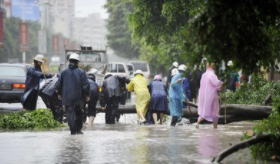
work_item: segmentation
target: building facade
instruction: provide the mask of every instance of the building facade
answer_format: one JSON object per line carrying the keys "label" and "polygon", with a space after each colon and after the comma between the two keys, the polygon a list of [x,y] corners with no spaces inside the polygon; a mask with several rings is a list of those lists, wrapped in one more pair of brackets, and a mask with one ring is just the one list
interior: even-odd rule
{"label": "building facade", "polygon": [[73,22],[75,14],[75,0],[40,0],[41,20],[40,19],[42,27],[47,27],[51,28],[52,32],[56,34],[60,33],[66,38],[72,38],[73,24]]}
{"label": "building facade", "polygon": [[106,36],[108,32],[107,31],[106,24],[106,20],[100,17],[102,16],[98,13],[94,13],[85,18],[75,18],[74,22],[73,31],[73,38],[77,41],[83,45],[86,45],[94,47],[104,47],[107,45],[107,41]]}

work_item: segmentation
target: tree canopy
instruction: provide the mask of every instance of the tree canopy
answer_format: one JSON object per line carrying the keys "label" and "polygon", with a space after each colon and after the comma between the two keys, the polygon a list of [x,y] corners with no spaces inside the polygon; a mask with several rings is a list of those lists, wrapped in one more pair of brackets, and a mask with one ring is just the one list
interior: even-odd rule
{"label": "tree canopy", "polygon": [[279,48],[275,47],[279,40],[279,27],[280,5],[280,1],[276,0],[263,1],[261,0],[237,0],[233,1],[213,0],[207,0],[205,6],[204,10],[199,13],[191,23],[190,29],[195,36],[194,42],[205,47],[199,51],[203,54],[218,61],[225,60],[225,61],[232,60],[236,67],[240,68],[244,71],[250,73],[262,66],[269,67],[276,59],[280,57],[279,52]]}
{"label": "tree canopy", "polygon": [[121,0],[107,0],[105,7],[110,15],[109,16],[107,24],[107,28],[109,32],[108,36],[107,34],[108,45],[115,51],[118,56],[129,58],[137,58],[139,55],[138,50],[139,52],[139,45],[137,44],[133,44],[131,40],[131,34],[129,30],[128,19],[128,15],[132,13],[133,9],[132,3]]}
{"label": "tree canopy", "polygon": [[[4,43],[3,47],[0,48],[0,61],[3,62],[7,62],[9,57],[10,58],[18,58],[20,62],[22,58],[21,54],[22,54],[19,50],[19,24],[21,20],[19,18],[15,18],[11,17],[13,18],[6,18],[4,21]],[[38,53],[38,31],[40,28],[39,24],[37,22],[29,21],[28,20],[29,32],[29,49],[26,54],[27,63],[31,58],[33,56]]]}
{"label": "tree canopy", "polygon": [[148,46],[152,46],[154,50],[164,47],[162,53],[169,55],[166,47],[172,47],[172,44],[176,44],[177,50],[175,51],[178,56],[177,60],[190,62],[190,65],[198,64],[204,56],[211,60],[215,60],[218,62],[232,60],[236,68],[239,68],[248,73],[258,70],[260,66],[271,67],[275,60],[280,58],[279,49],[277,45],[279,40],[279,0],[264,1],[260,0],[237,0],[233,1],[213,0],[159,0],[155,1],[139,0],[131,0],[134,7],[134,11],[130,16],[129,20],[134,40],[141,40],[141,49]]}

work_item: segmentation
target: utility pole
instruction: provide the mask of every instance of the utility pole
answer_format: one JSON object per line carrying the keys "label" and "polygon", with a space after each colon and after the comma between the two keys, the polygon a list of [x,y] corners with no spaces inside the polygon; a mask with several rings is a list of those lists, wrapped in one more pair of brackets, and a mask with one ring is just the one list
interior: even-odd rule
{"label": "utility pole", "polygon": [[[25,23],[25,0],[22,0],[23,9],[22,10],[22,22]],[[26,56],[25,52],[26,54],[25,49],[24,47],[22,54],[23,55],[22,58],[22,62],[25,63],[26,63]]]}

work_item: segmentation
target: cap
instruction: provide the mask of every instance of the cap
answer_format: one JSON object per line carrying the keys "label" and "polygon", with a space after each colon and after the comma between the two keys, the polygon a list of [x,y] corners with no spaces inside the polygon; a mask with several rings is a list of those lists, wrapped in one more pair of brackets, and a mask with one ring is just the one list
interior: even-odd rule
{"label": "cap", "polygon": [[44,62],[44,56],[40,54],[39,54],[35,56],[34,59],[35,60],[39,62],[45,63]]}
{"label": "cap", "polygon": [[177,75],[179,72],[177,68],[173,68],[175,69],[172,69],[171,74],[171,76]]}
{"label": "cap", "polygon": [[233,64],[233,63],[230,59],[227,64],[227,66],[232,66]]}
{"label": "cap", "polygon": [[79,61],[79,55],[76,53],[72,53],[69,58],[70,61],[70,59]]}
{"label": "cap", "polygon": [[134,75],[138,74],[142,74],[143,76],[143,74],[142,70],[136,70],[134,74]]}
{"label": "cap", "polygon": [[179,63],[178,65],[178,62],[174,61],[176,62],[172,62],[174,63],[172,64],[174,67],[178,67]]}
{"label": "cap", "polygon": [[154,80],[162,80],[162,79],[161,75],[155,75],[154,78]]}
{"label": "cap", "polygon": [[178,69],[178,70],[182,71],[186,71],[187,66],[183,64],[179,66]]}

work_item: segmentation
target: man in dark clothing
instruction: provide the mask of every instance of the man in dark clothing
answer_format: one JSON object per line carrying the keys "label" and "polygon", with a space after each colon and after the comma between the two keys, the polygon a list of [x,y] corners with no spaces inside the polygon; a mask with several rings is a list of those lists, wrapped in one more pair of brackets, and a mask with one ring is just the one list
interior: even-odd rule
{"label": "man in dark clothing", "polygon": [[86,99],[87,103],[90,99],[90,87],[85,71],[79,68],[78,67],[79,59],[79,55],[75,53],[72,53],[69,58],[69,67],[64,70],[61,74],[58,80],[56,85],[56,89],[58,94],[58,99],[62,99],[62,103],[65,107],[66,108],[68,124],[70,128],[71,134],[72,135],[79,134],[83,134],[81,131],[83,124],[83,113],[82,108],[84,105]]}
{"label": "man in dark clothing", "polygon": [[21,99],[21,101],[24,110],[35,110],[36,108],[39,90],[39,87],[40,79],[46,78],[50,78],[54,75],[52,74],[48,74],[42,73],[41,65],[44,63],[44,56],[39,54],[35,56],[34,61],[34,67],[31,67],[28,69],[27,76],[25,83],[26,89],[25,87],[24,93]]}
{"label": "man in dark clothing", "polygon": [[106,124],[115,124],[115,119],[117,115],[118,111],[118,107],[120,102],[124,103],[125,102],[121,101],[122,97],[125,96],[125,86],[126,78],[122,76],[118,75],[111,76],[113,75],[109,74],[105,76],[105,79],[102,86],[101,103],[102,110],[105,110],[105,120]]}
{"label": "man in dark clothing", "polygon": [[88,80],[90,87],[90,101],[86,104],[88,104],[87,113],[85,116],[87,115],[89,120],[89,125],[93,125],[94,119],[96,116],[96,107],[98,99],[99,95],[98,97],[99,93],[98,86],[95,81],[95,75],[91,74],[88,75]]}
{"label": "man in dark clothing", "polygon": [[229,82],[227,86],[227,90],[230,90],[234,92],[236,91],[236,82],[239,82],[238,79],[239,79],[239,75],[238,72],[233,69],[233,63],[230,59],[230,61],[228,61],[227,65],[230,70],[231,70],[229,78]]}
{"label": "man in dark clothing", "polygon": [[198,68],[196,68],[196,65],[194,71],[189,73],[189,77],[188,81],[189,79],[190,89],[190,93],[191,95],[189,100],[194,102],[195,104],[197,101],[198,91],[200,87],[200,82],[203,72],[202,72],[200,67]]}
{"label": "man in dark clothing", "polygon": [[172,75],[171,76],[172,71],[174,68],[178,68],[178,64],[179,66],[178,62],[174,61],[176,62],[173,62],[172,66],[168,69],[167,81],[166,82],[166,87],[169,88],[169,85],[171,81]]}

